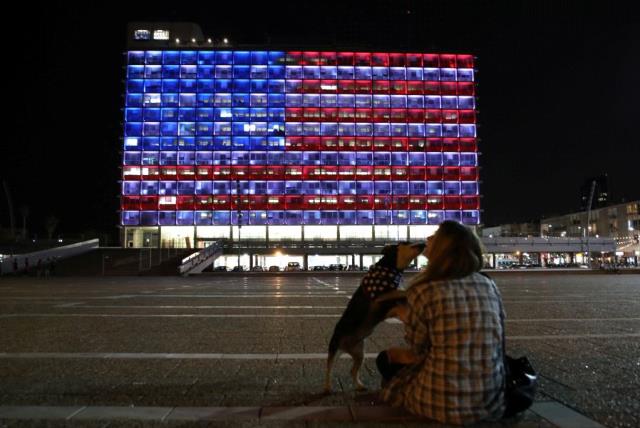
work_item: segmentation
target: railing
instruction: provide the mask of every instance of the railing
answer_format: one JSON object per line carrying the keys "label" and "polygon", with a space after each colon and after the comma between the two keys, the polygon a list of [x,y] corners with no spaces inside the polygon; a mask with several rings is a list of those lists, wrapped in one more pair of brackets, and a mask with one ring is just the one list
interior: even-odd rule
{"label": "railing", "polygon": [[59,260],[88,252],[99,247],[99,239],[93,239],[68,245],[28,253],[3,257],[0,261],[0,275],[5,274],[22,272],[35,268],[44,267],[45,264],[55,262]]}
{"label": "railing", "polygon": [[183,275],[187,275],[191,273],[199,273],[207,266],[202,266],[213,262],[220,254],[222,254],[223,247],[222,242],[216,241],[205,248],[183,259],[178,269],[179,274]]}

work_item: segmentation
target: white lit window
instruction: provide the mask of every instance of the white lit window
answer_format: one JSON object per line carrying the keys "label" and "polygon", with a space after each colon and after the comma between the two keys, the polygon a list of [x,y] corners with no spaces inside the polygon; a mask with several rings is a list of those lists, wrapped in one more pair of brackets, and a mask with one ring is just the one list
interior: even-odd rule
{"label": "white lit window", "polygon": [[172,205],[176,204],[176,196],[161,196],[159,199],[159,205]]}
{"label": "white lit window", "polygon": [[170,36],[170,32],[167,30],[155,30],[153,33],[153,39],[156,40],[169,40]]}

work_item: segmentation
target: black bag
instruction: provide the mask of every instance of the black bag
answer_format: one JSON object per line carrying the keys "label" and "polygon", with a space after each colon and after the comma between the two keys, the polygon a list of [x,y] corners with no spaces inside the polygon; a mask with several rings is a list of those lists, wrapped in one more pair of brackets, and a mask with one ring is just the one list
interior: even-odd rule
{"label": "black bag", "polygon": [[503,417],[507,418],[515,415],[529,408],[533,403],[538,384],[537,373],[527,358],[525,356],[516,359],[504,354],[505,378],[505,411]]}

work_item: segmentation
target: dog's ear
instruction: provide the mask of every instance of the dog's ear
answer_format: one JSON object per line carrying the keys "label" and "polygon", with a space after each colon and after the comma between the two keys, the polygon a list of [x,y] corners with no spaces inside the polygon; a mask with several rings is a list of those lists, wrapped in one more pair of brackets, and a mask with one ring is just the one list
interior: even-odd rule
{"label": "dog's ear", "polygon": [[387,245],[381,250],[381,254],[384,256],[391,256],[397,254],[398,246],[399,245]]}

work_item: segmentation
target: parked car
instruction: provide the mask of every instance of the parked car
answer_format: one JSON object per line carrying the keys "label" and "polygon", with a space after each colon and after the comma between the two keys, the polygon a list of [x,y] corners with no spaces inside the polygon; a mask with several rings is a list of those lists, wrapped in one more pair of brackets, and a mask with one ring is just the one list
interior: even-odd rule
{"label": "parked car", "polygon": [[356,265],[349,265],[347,268],[348,271],[358,271],[361,269]]}
{"label": "parked car", "polygon": [[332,264],[329,266],[329,270],[332,271],[340,271],[344,270],[345,266],[342,264]]}
{"label": "parked car", "polygon": [[325,266],[317,265],[312,268],[313,271],[325,271],[329,269]]}
{"label": "parked car", "polygon": [[216,266],[218,267],[214,267],[213,271],[216,272],[227,272],[228,270],[227,266]]}
{"label": "parked car", "polygon": [[257,266],[253,266],[251,269],[252,272],[262,272],[265,270],[261,267],[263,266],[255,265]]}
{"label": "parked car", "polygon": [[244,271],[244,267],[242,266],[234,266],[232,270],[232,272],[242,272]]}
{"label": "parked car", "polygon": [[280,270],[279,266],[278,266],[272,265],[274,266],[270,266],[268,270],[270,272],[279,272]]}
{"label": "parked car", "polygon": [[285,267],[285,271],[289,272],[298,271],[302,271],[302,269],[299,263],[297,262],[289,262],[286,268]]}

